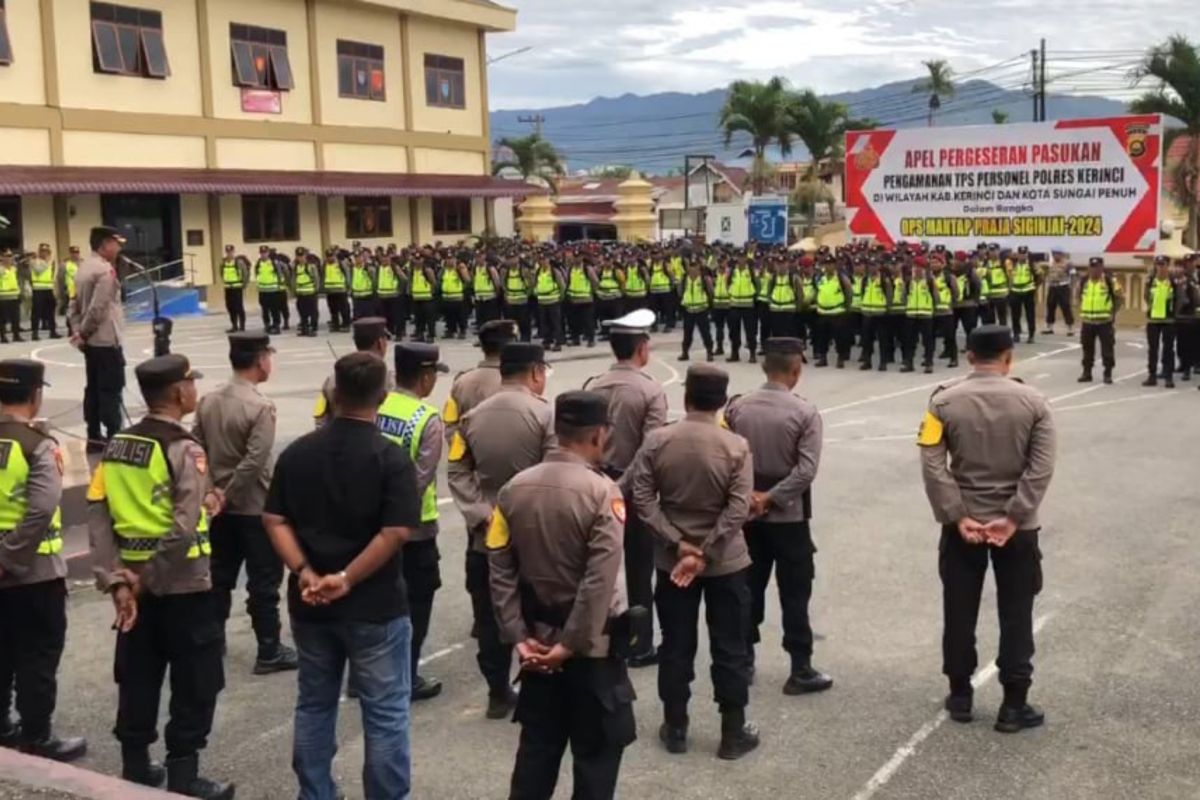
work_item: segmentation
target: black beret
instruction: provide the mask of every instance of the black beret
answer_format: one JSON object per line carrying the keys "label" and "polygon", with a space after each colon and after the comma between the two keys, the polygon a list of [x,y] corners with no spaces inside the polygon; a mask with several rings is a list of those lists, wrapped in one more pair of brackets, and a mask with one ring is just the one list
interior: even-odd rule
{"label": "black beret", "polygon": [[511,342],[503,346],[501,353],[501,366],[529,366],[545,363],[545,354],[543,346],[534,343],[518,342]]}
{"label": "black beret", "polygon": [[974,328],[968,338],[967,347],[968,351],[985,360],[997,357],[1004,352],[1013,349],[1014,345],[1013,334],[1011,328],[1005,325],[985,325]]}
{"label": "black beret", "polygon": [[516,322],[505,319],[500,320],[492,320],[479,327],[478,336],[481,343],[489,345],[505,344],[514,340],[517,335]]}
{"label": "black beret", "polygon": [[92,241],[103,241],[109,239],[114,239],[119,243],[124,244],[126,240],[119,230],[113,227],[107,226],[98,226],[91,229],[89,239]]}
{"label": "black beret", "polygon": [[192,380],[202,378],[203,374],[191,369],[189,360],[185,356],[177,354],[169,354],[152,358],[139,364],[135,369],[135,375],[142,390],[155,390],[164,388],[185,380]]}
{"label": "black beret", "polygon": [[557,396],[555,403],[555,419],[567,425],[578,427],[589,427],[609,424],[608,405],[606,397],[598,392],[580,391],[568,391]]}
{"label": "black beret", "polygon": [[228,336],[231,353],[236,352],[256,353],[265,351],[276,352],[270,343],[270,338],[267,334],[258,332],[236,332]]}
{"label": "black beret", "polygon": [[0,384],[13,386],[28,387],[48,386],[44,379],[45,365],[39,361],[28,359],[7,359],[0,362]]}
{"label": "black beret", "polygon": [[395,362],[397,372],[408,373],[427,368],[434,368],[440,373],[449,373],[449,367],[440,361],[440,350],[436,345],[412,342],[402,342],[395,346]]}
{"label": "black beret", "polygon": [[358,338],[373,336],[373,340],[377,340],[381,338],[390,338],[387,328],[387,322],[385,318],[381,317],[363,317],[352,322],[352,327],[353,335]]}
{"label": "black beret", "polygon": [[706,365],[693,365],[687,371],[685,382],[685,388],[688,393],[696,396],[715,397],[725,397],[730,377],[725,371],[719,368]]}

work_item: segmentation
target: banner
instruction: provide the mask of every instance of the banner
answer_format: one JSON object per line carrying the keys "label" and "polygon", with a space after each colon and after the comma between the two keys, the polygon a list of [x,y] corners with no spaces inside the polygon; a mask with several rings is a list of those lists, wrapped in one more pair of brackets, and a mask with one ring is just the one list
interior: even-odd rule
{"label": "banner", "polygon": [[889,243],[905,240],[942,244],[951,249],[973,249],[980,240],[1045,252],[1057,246],[1073,253],[1152,253],[1158,238],[1161,144],[1161,121],[1158,114],[1056,122],[849,132],[846,136],[846,198],[850,233]]}

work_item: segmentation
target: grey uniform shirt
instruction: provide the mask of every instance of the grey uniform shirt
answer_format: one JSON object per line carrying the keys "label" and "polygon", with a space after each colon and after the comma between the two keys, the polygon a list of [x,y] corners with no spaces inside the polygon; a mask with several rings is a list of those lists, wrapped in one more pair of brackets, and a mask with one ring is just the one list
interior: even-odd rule
{"label": "grey uniform shirt", "polygon": [[729,429],[747,440],[753,459],[755,491],[767,491],[771,498],[767,513],[759,519],[768,522],[795,522],[807,519],[804,498],[816,477],[822,448],[823,426],[820,414],[812,403],[793,394],[784,385],[768,382],[756,391],[736,399],[729,404],[725,418]]}
{"label": "grey uniform shirt", "polygon": [[120,345],[123,322],[123,313],[120,299],[119,284],[115,268],[94,252],[84,259],[76,275],[77,294],[70,306],[69,315],[73,330],[84,339],[86,344],[99,347]]}
{"label": "grey uniform shirt", "polygon": [[463,417],[478,405],[498,392],[502,384],[499,368],[499,358],[486,358],[474,368],[457,375],[452,385],[450,395],[444,406],[442,414],[447,442],[451,441]]}
{"label": "grey uniform shirt", "polygon": [[[99,590],[107,592],[125,580],[116,571],[126,569],[139,573],[142,590],[158,596],[209,591],[211,587],[208,555],[188,558],[188,550],[197,543],[197,529],[205,496],[209,490],[205,452],[198,443],[189,439],[180,439],[171,443],[164,454],[173,475],[172,498],[174,510],[171,530],[159,541],[157,549],[148,562],[124,564],[119,557],[119,544],[107,503],[101,497],[98,501],[89,490],[88,524],[93,571]],[[150,413],[147,417],[183,427],[178,421]],[[103,470],[103,461],[96,469]],[[93,489],[98,485],[94,478]]]}
{"label": "grey uniform shirt", "polygon": [[939,389],[932,395],[918,439],[921,449],[923,478],[927,495],[937,521],[951,525],[968,516],[985,523],[1008,515],[1023,530],[1039,528],[1037,512],[1050,483],[1056,461],[1056,434],[1052,413],[1044,396],[1037,390],[1012,378],[976,371],[964,379]]}
{"label": "grey uniform shirt", "polygon": [[[0,532],[0,569],[4,570],[0,582],[0,589],[32,584],[63,578],[68,574],[61,554],[42,555],[37,552],[39,546],[46,537],[53,517],[61,502],[62,484],[57,441],[47,436],[29,453],[25,453],[29,471],[25,485],[26,513],[18,525],[10,532]],[[7,415],[0,415],[0,421],[29,424],[29,420]]]}
{"label": "grey uniform shirt", "polygon": [[276,410],[274,404],[260,393],[254,384],[235,376],[231,381],[201,399],[196,412],[193,433],[207,453],[212,484],[225,492],[226,504],[223,513],[257,516],[262,514],[272,473],[272,458],[276,429]]}
{"label": "grey uniform shirt", "polygon": [[[604,454],[606,465],[623,473],[627,471],[648,433],[666,424],[668,407],[665,391],[658,382],[630,364],[618,362],[606,372],[584,383],[584,389],[604,394],[608,401],[611,430]],[[623,474],[621,482],[623,488],[628,488]]]}
{"label": "grey uniform shirt", "polygon": [[677,560],[676,551],[681,539],[701,548],[706,558],[705,576],[719,576],[745,569],[751,563],[742,529],[748,517],[753,481],[753,463],[747,443],[743,438],[718,426],[713,414],[693,412],[679,422],[659,428],[650,434],[634,460],[630,485],[639,516],[655,535],[655,562],[658,569],[670,572]]}

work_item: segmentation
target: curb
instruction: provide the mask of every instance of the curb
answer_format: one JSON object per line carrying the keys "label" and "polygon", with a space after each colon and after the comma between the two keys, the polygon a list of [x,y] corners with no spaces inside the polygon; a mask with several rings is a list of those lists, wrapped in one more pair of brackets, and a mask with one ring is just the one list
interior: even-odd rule
{"label": "curb", "polygon": [[182,795],[144,787],[112,777],[0,747],[0,772],[5,778],[27,786],[66,792],[88,800],[187,800]]}

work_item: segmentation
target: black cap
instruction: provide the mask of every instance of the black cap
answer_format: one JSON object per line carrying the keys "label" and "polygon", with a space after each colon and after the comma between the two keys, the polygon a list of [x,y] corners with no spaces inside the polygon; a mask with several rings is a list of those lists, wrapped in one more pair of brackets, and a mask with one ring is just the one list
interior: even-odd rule
{"label": "black cap", "polygon": [[968,338],[967,349],[977,357],[986,360],[992,359],[1013,348],[1014,344],[1012,329],[1005,325],[993,325],[980,326],[973,329]]}
{"label": "black cap", "polygon": [[382,338],[390,338],[386,319],[382,317],[363,317],[352,322],[352,333],[355,338],[373,337],[373,341]]}
{"label": "black cap", "polygon": [[152,358],[139,364],[135,369],[135,374],[142,391],[161,389],[182,381],[202,378],[203,374],[191,369],[189,360],[185,356],[177,354],[170,354]]}
{"label": "black cap", "polygon": [[1096,256],[1098,257],[1091,257],[1089,260],[1089,267],[1101,267],[1105,266],[1104,258]]}
{"label": "black cap", "polygon": [[1170,264],[1170,257],[1163,255],[1159,255],[1154,258],[1154,262],[1153,262],[1155,266],[1166,266]]}
{"label": "black cap", "polygon": [[806,364],[807,360],[805,354],[805,343],[802,339],[791,337],[772,337],[763,343],[762,351],[764,355],[776,354],[792,356],[799,355]]}
{"label": "black cap", "polygon": [[236,332],[228,336],[231,353],[236,352],[254,353],[263,352],[276,352],[270,343],[270,338],[266,333],[254,332]]}
{"label": "black cap", "polygon": [[501,367],[510,366],[529,366],[545,363],[545,357],[544,348],[539,344],[520,342],[511,342],[503,346],[500,359]]}
{"label": "black cap", "polygon": [[730,376],[722,369],[713,366],[697,364],[690,367],[687,371],[685,382],[685,388],[687,393],[693,396],[712,398],[725,398]]}
{"label": "black cap", "polygon": [[478,336],[481,343],[487,346],[493,346],[502,345],[512,341],[517,338],[517,323],[511,320],[503,319],[490,321],[479,327]]}
{"label": "black cap", "polygon": [[555,419],[567,425],[581,428],[605,425],[609,424],[607,400],[604,395],[596,392],[582,391],[566,391],[555,398]]}
{"label": "black cap", "polygon": [[441,350],[435,345],[411,342],[403,342],[396,345],[395,350],[395,362],[397,372],[410,374],[421,369],[434,368],[440,373],[449,373],[449,367],[439,361]]}
{"label": "black cap", "polygon": [[42,362],[29,359],[7,359],[0,362],[0,384],[12,386],[31,387],[50,386],[44,381],[45,366]]}
{"label": "black cap", "polygon": [[98,226],[91,229],[89,239],[94,242],[100,243],[109,239],[115,239],[118,243],[123,244],[127,241],[118,229],[108,226]]}

